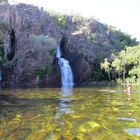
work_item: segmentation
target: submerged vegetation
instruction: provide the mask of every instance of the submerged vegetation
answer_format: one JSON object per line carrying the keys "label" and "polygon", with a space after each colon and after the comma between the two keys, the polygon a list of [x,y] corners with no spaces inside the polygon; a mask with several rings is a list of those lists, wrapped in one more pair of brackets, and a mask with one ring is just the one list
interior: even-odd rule
{"label": "submerged vegetation", "polygon": [[[140,130],[139,128],[140,124],[139,110],[140,106],[139,102],[140,94],[134,93],[130,97],[125,94],[121,94],[115,87],[114,91],[116,91],[111,93],[112,90],[107,87],[105,92],[103,88],[75,88],[72,93],[67,96],[67,92],[62,94],[59,89],[51,89],[9,90],[3,91],[4,95],[8,93],[13,95],[3,98],[6,100],[0,100],[1,109],[0,130],[0,139],[9,140],[48,140],[112,140],[139,140]],[[130,127],[133,131],[127,131]]]}
{"label": "submerged vegetation", "polygon": [[[53,15],[47,13],[31,5],[20,4],[13,7],[9,5],[0,8],[0,87],[12,88],[12,90],[4,89],[0,90],[0,140],[86,140],[138,140],[140,137],[140,115],[139,111],[140,105],[139,101],[140,97],[140,86],[134,85],[132,90],[133,94],[128,93],[128,88],[124,94],[124,87],[121,85],[113,87],[108,87],[80,88],[81,85],[86,84],[99,82],[106,83],[114,81],[116,82],[121,81],[136,82],[140,82],[140,43],[131,37],[131,36],[105,24],[101,23],[95,19],[85,19],[79,16]],[[80,87],[68,88],[70,81],[66,82],[66,77],[72,77],[71,72],[67,72],[69,64],[73,69],[74,81]],[[66,76],[64,88],[37,88],[40,87],[53,87],[53,85],[60,86],[60,81],[62,82],[64,74]],[[14,54],[9,60],[3,54],[9,52],[14,48]],[[60,45],[60,52],[55,50]],[[66,69],[59,67],[61,65],[66,66]],[[7,19],[7,22],[1,20],[1,18]],[[68,61],[63,62],[66,58]],[[8,0],[1,0],[5,2]]]}

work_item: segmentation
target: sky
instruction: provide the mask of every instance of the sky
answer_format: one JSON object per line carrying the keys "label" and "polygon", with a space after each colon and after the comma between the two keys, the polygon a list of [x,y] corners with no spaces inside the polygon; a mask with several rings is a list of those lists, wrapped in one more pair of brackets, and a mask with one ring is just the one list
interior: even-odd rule
{"label": "sky", "polygon": [[80,15],[86,17],[94,17],[103,23],[114,26],[115,27],[120,30],[129,34],[136,38],[140,41],[140,9],[140,0],[9,0],[9,1],[11,4],[16,3],[20,3],[18,2],[32,4],[41,7],[43,7],[49,10],[54,10],[54,11],[66,14],[73,14]]}

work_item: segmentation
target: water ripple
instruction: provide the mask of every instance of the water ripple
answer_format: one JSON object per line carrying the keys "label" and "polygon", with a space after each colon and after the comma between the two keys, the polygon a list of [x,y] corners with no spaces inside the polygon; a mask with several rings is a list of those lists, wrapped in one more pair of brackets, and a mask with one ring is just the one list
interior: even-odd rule
{"label": "water ripple", "polygon": [[125,129],[124,132],[125,132],[136,135],[136,136],[140,136],[140,128],[128,128],[130,129]]}

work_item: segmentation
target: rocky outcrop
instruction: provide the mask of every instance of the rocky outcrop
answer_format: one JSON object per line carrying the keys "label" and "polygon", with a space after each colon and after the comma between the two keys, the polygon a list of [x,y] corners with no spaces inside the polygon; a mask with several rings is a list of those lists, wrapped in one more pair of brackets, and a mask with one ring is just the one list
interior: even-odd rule
{"label": "rocky outcrop", "polygon": [[57,58],[54,58],[54,62],[53,62],[51,71],[48,75],[44,76],[43,80],[42,81],[41,86],[42,86],[45,87],[43,86],[48,87],[61,87],[61,76],[60,67],[58,63]]}
{"label": "rocky outcrop", "polygon": [[15,6],[11,6],[7,4],[0,7],[0,19],[2,19],[5,23],[9,25],[9,29],[3,31],[4,41],[5,56],[6,62],[4,66],[7,72],[5,73],[5,77],[3,82],[3,86],[12,87],[34,87],[38,85],[38,79],[39,79],[37,74],[40,69],[45,67],[53,62],[53,59],[54,55],[52,54],[54,49],[57,47],[57,43],[59,40],[59,34],[60,34],[53,24],[52,20],[51,20],[46,12],[40,10],[36,7],[30,6],[32,5],[20,4]]}
{"label": "rocky outcrop", "polygon": [[[131,39],[129,35],[125,35],[125,34],[112,28],[110,28],[106,25],[101,23],[94,19],[85,19],[81,17],[69,16],[62,16],[59,20],[59,16],[54,17],[49,15],[47,12],[31,5],[21,4],[12,6],[8,4],[0,5],[0,18],[2,22],[3,28],[2,30],[0,26],[0,32],[2,35],[4,45],[4,49],[3,76],[3,86],[8,87],[34,87],[38,86],[51,87],[55,87],[60,86],[60,70],[59,66],[55,57],[55,51],[56,47],[61,46],[62,53],[62,57],[63,57],[69,60],[74,75],[74,79],[75,85],[80,85],[90,80],[94,80],[99,81],[102,77],[102,72],[100,68],[100,63],[105,57],[109,57],[112,53],[116,51],[120,51],[125,45],[136,45],[137,43],[135,39]],[[62,36],[62,32],[64,32],[66,36]]]}
{"label": "rocky outcrop", "polygon": [[76,40],[73,40],[75,39],[71,37],[69,40],[69,42],[66,47],[62,48],[66,51],[63,52],[65,52],[63,56],[65,58],[68,60],[69,60],[70,65],[71,65],[74,76],[74,81],[76,86],[77,84],[77,86],[82,84],[90,80],[90,79],[92,72],[89,61],[85,58],[87,57],[83,55],[84,53],[85,52],[81,52],[77,46],[77,44],[78,44]]}
{"label": "rocky outcrop", "polygon": [[[61,57],[62,57],[66,58],[69,62],[73,72],[74,78],[74,82],[75,86],[81,85],[89,80],[92,73],[91,68],[89,63],[84,56],[84,55],[77,53],[74,48],[74,51],[72,51],[72,47],[70,42],[73,42],[68,36],[64,34],[62,37],[60,44],[60,47],[62,55]],[[45,77],[44,81],[45,85],[48,85],[48,87],[56,87],[61,86],[61,75],[59,66],[57,60],[57,58],[54,58],[54,63],[52,65],[52,69],[50,74]]]}

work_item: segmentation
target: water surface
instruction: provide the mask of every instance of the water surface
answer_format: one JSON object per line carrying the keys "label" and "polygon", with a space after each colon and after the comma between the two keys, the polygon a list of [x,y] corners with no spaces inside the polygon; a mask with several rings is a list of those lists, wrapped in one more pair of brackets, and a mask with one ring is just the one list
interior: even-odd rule
{"label": "water surface", "polygon": [[39,89],[17,90],[5,90],[1,91],[0,100],[0,140],[139,140],[140,138],[140,92],[138,89],[134,90],[131,94],[124,93],[120,88],[114,88],[102,87],[94,88],[85,88],[63,89]]}

